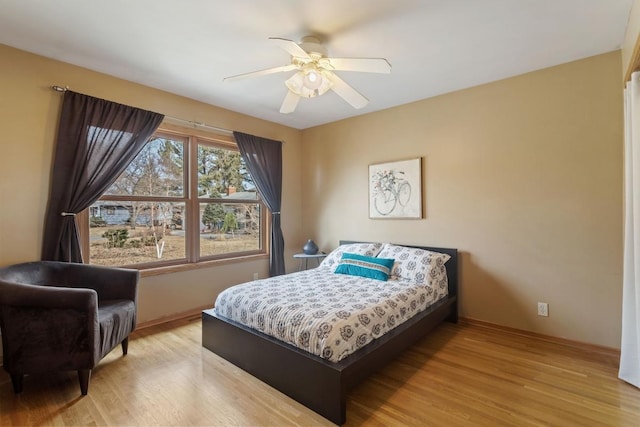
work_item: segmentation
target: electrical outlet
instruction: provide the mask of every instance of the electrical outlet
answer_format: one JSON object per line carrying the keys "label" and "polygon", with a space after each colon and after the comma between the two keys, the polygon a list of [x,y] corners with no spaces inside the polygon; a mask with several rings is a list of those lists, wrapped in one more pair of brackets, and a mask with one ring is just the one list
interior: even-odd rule
{"label": "electrical outlet", "polygon": [[258,280],[259,276],[257,272],[254,272],[253,275],[253,280]]}
{"label": "electrical outlet", "polygon": [[537,307],[537,314],[540,316],[548,317],[549,315],[548,307],[548,303],[540,302],[538,302]]}

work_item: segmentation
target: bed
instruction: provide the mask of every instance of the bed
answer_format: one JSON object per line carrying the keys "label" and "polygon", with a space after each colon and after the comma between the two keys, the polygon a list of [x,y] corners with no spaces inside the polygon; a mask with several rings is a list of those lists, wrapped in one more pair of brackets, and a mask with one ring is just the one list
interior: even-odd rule
{"label": "bed", "polygon": [[[219,295],[216,308],[202,311],[202,342],[203,346],[318,413],[336,424],[343,424],[346,419],[346,395],[348,390],[372,373],[385,365],[443,321],[457,322],[457,300],[457,249],[386,244],[372,256],[402,254],[411,249],[424,250],[443,255],[447,260],[442,267],[446,272],[446,292],[433,303],[417,310],[417,314],[407,317],[380,336],[352,345],[348,351],[341,347],[338,351],[328,350],[316,342],[313,346],[293,333],[279,335],[278,328],[269,329],[261,317],[257,330],[243,309],[243,315],[234,320],[231,306],[240,307],[239,299],[232,293],[226,297]],[[328,256],[320,267],[333,271],[344,252],[358,252],[352,248],[363,249],[362,255],[371,255],[370,251],[364,252],[365,246],[377,244],[341,240],[339,248]],[[395,262],[392,269],[392,280],[406,275],[406,270],[398,269],[400,262]],[[315,271],[296,276],[293,272],[288,281],[304,281],[313,276]],[[338,350],[337,339],[329,338],[327,342],[337,344],[334,349]],[[334,274],[337,280],[347,280],[339,274]],[[224,298],[229,299],[225,306],[221,302]],[[301,341],[311,348],[300,347]],[[363,305],[365,309],[373,310],[376,308]],[[247,286],[252,289],[252,283],[238,286]],[[408,290],[403,293],[408,296],[412,291]]]}

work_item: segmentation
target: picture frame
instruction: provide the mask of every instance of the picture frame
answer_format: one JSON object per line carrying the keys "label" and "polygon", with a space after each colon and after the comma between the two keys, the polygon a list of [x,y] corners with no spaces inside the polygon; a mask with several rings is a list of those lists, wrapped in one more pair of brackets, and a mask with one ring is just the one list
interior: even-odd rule
{"label": "picture frame", "polygon": [[423,215],[422,196],[422,159],[417,157],[412,159],[381,163],[369,165],[369,217],[373,219],[421,219]]}

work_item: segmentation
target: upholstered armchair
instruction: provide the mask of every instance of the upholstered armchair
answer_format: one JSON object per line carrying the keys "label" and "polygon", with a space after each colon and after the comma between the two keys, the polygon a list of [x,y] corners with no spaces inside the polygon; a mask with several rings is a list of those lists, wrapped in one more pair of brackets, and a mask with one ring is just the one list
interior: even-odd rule
{"label": "upholstered armchair", "polygon": [[137,289],[139,277],[138,271],[81,264],[50,261],[37,261],[0,268],[0,329],[2,340],[4,369],[10,374],[15,393],[21,393],[24,375],[64,370],[77,370],[82,396],[87,394],[91,371],[105,355],[121,343],[124,356],[128,349],[128,336],[136,326]]}

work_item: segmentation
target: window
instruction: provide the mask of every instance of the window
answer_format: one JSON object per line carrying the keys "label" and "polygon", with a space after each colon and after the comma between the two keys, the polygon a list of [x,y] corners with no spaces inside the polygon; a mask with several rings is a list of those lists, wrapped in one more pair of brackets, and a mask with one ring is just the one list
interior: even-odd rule
{"label": "window", "polygon": [[189,263],[265,253],[265,208],[259,197],[252,179],[232,138],[213,138],[163,130],[156,133],[110,188],[87,210],[89,218],[84,248],[89,251],[89,263],[99,265],[149,267]]}

